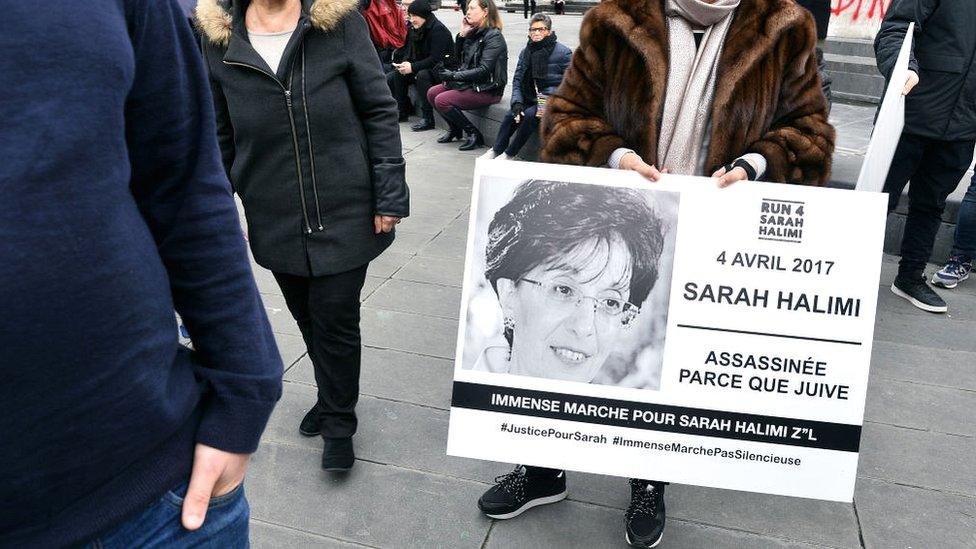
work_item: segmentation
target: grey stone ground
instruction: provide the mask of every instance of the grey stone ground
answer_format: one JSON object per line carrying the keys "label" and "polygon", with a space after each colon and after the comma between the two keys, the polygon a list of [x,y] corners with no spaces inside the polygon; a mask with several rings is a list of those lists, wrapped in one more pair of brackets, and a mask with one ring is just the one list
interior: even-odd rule
{"label": "grey stone ground", "polygon": [[[630,500],[626,479],[571,473],[569,500],[508,521],[493,522],[479,514],[474,502],[494,476],[508,471],[508,465],[445,456],[452,371],[472,170],[476,155],[433,142],[439,132],[411,133],[405,124],[402,132],[413,199],[412,216],[401,224],[396,244],[371,265],[363,299],[364,358],[356,468],[346,477],[330,476],[319,469],[321,440],[299,437],[296,425],[316,397],[311,367],[297,329],[270,274],[255,265],[255,272],[286,366],[284,393],[252,463],[247,489],[252,509],[252,542],[255,548],[446,547],[452,548],[623,547],[623,511]],[[940,317],[923,313],[891,295],[887,288],[894,276],[895,258],[886,257],[879,287],[880,298],[871,377],[854,505],[677,485],[668,488],[668,527],[661,548],[974,548],[976,542],[976,281],[946,293],[951,313]],[[867,144],[871,111],[843,105],[833,111],[842,154],[858,156]],[[506,16],[510,44],[520,44],[525,25],[520,17]],[[578,26],[579,17],[556,20],[565,27]]]}

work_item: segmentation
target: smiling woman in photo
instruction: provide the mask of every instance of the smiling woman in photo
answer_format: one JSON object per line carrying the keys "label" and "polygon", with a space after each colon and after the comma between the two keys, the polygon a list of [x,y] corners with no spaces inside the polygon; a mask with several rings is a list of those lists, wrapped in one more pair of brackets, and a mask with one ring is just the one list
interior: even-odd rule
{"label": "smiling woman in photo", "polygon": [[521,185],[509,202],[496,213],[488,229],[486,278],[495,292],[504,315],[504,334],[507,345],[487,346],[474,368],[478,370],[591,383],[624,332],[631,327],[658,276],[658,263],[663,247],[661,221],[640,192],[630,189],[532,180]]}

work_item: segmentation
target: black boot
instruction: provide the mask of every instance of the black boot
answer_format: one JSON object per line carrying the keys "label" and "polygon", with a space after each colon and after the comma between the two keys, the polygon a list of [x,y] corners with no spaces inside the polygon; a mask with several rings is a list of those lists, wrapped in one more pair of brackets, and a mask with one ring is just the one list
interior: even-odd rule
{"label": "black boot", "polygon": [[453,107],[446,112],[441,112],[442,116],[447,122],[450,129],[437,140],[438,143],[448,143],[456,139],[461,139],[463,135],[462,129],[468,122],[466,118],[460,110],[455,107]]}
{"label": "black boot", "polygon": [[453,127],[436,139],[438,143],[448,143],[462,137],[462,133],[460,129],[456,130]]}
{"label": "black boot", "polygon": [[445,114],[445,118],[454,125],[463,129],[466,139],[464,143],[459,148],[460,151],[468,151],[484,146],[484,138],[480,131],[476,128],[460,109],[453,107]]}
{"label": "black boot", "polygon": [[326,438],[325,440],[321,463],[322,469],[331,472],[342,472],[350,470],[353,466],[355,462],[355,458],[351,436],[345,438]]}
{"label": "black boot", "polygon": [[432,111],[431,113],[425,112],[423,114],[422,120],[418,123],[411,126],[411,131],[418,132],[427,131],[435,128],[435,122]]}
{"label": "black boot", "polygon": [[475,127],[469,123],[468,127],[464,127],[464,131],[466,138],[464,143],[459,147],[458,151],[468,151],[477,149],[485,146],[484,138],[481,132]]}

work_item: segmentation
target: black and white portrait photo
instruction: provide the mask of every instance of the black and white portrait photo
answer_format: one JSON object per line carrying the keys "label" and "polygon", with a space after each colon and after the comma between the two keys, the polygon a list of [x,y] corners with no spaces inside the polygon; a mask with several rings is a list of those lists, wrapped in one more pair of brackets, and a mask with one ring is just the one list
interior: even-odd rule
{"label": "black and white portrait photo", "polygon": [[679,201],[677,192],[532,179],[528,181],[486,176],[481,185],[473,223],[465,307],[466,328],[463,337],[462,369],[522,376],[654,390],[659,389]]}

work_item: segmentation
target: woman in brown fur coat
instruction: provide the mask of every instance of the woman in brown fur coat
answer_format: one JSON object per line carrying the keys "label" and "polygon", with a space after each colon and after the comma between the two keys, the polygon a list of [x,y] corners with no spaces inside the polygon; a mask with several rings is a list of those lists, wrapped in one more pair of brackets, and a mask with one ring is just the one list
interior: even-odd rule
{"label": "woman in brown fur coat", "polygon": [[[815,54],[816,32],[812,16],[792,0],[605,0],[587,13],[581,28],[580,43],[560,88],[550,97],[542,124],[543,161],[634,170],[655,182],[663,172],[716,177],[721,188],[745,179],[821,186],[828,180],[835,133],[827,121],[827,104],[820,85]],[[513,518],[532,507],[565,499],[566,475],[564,471],[521,465],[485,493],[478,502],[482,512],[495,519]],[[626,515],[626,538],[633,547],[652,548],[662,540],[665,523],[664,483],[631,478],[631,503]]]}
{"label": "woman in brown fur coat", "polygon": [[[835,133],[827,121],[827,105],[820,87],[815,58],[816,30],[810,15],[791,0],[654,0],[607,0],[588,12],[581,29],[580,44],[558,92],[550,98],[542,128],[544,146],[541,155],[548,162],[594,166],[617,163],[656,179],[660,169],[690,175],[725,175],[722,167],[744,158],[764,181],[822,186],[828,180]],[[721,181],[723,185],[743,178],[748,170],[739,167]],[[686,79],[676,83],[668,75],[679,71]],[[707,26],[723,9],[732,13]],[[694,58],[699,40],[701,59],[696,67]],[[621,149],[631,149],[634,155],[621,155]],[[711,106],[696,113],[698,104]]]}

